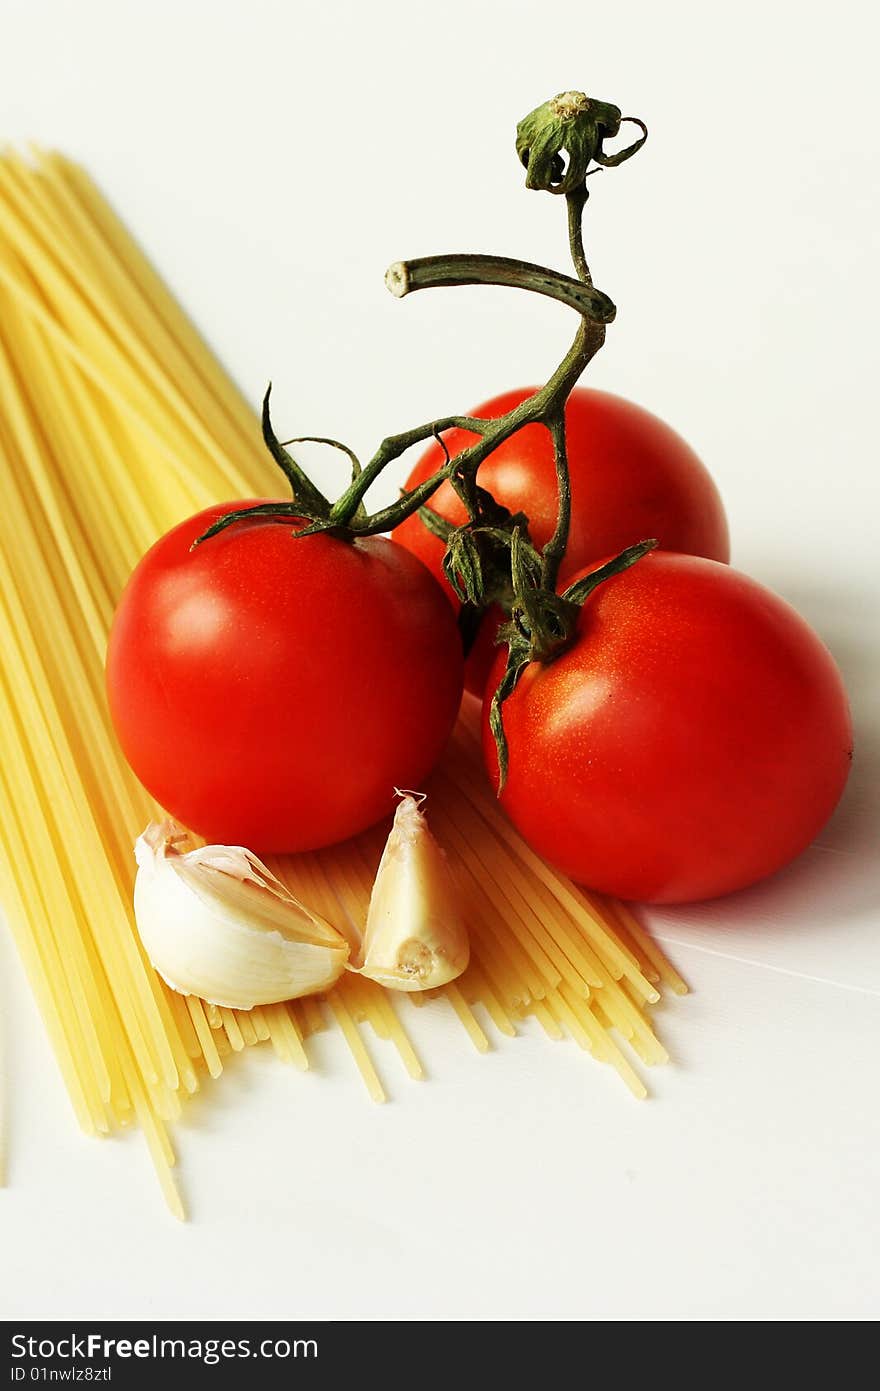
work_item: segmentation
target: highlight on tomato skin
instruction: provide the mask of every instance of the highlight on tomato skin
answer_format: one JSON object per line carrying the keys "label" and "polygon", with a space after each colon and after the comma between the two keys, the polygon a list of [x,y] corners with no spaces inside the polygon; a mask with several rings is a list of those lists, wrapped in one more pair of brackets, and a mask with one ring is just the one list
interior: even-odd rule
{"label": "highlight on tomato skin", "polygon": [[[833,658],[814,631],[783,599],[734,569],[706,559],[654,552],[598,587],[584,606],[573,645],[549,665],[531,664],[503,708],[510,767],[500,804],[534,851],[581,884],[623,899],[672,904],[711,898],[751,885],[784,866],[808,846],[830,817],[845,787],[852,759],[852,730],[846,692]],[[488,724],[489,700],[503,672],[504,652],[496,658],[484,699],[483,745],[486,768],[497,787],[497,754]]]}
{"label": "highlight on tomato skin", "polygon": [[[707,469],[684,439],[658,417],[630,401],[605,391],[575,387],[566,406],[567,448],[571,479],[572,515],[569,542],[560,578],[563,583],[583,567],[646,537],[657,537],[660,548],[728,563],[730,556],[728,525],[720,495]],[[527,426],[499,446],[480,467],[477,481],[511,512],[522,511],[530,518],[532,540],[541,548],[552,535],[557,518],[557,487],[552,445],[547,429],[538,424]],[[417,554],[439,579],[457,612],[459,603],[442,571],[444,545],[414,514],[395,529],[393,538]],[[494,636],[499,620],[497,613],[483,622],[492,631],[479,634],[466,666],[467,689],[481,696],[494,654]],[[427,505],[457,526],[467,520],[465,509],[449,483],[443,483]],[[468,413],[494,419],[533,394],[534,387],[505,392]],[[443,465],[445,455],[435,443],[418,460],[405,485],[414,487]],[[453,457],[476,437],[462,430],[449,430],[443,440]]]}
{"label": "highlight on tomato skin", "polygon": [[242,520],[192,550],[193,543],[217,518],[249,502],[211,507],[170,531],[149,550],[134,571],[118,605],[109,640],[106,674],[110,712],[123,752],[139,779],[170,816],[213,842],[244,845],[260,854],[322,848],[357,834],[393,809],[395,787],[418,787],[430,772],[451,733],[462,693],[463,661],[456,620],[436,580],[415,556],[386,537],[370,537],[348,542],[324,534],[295,538],[293,521]]}

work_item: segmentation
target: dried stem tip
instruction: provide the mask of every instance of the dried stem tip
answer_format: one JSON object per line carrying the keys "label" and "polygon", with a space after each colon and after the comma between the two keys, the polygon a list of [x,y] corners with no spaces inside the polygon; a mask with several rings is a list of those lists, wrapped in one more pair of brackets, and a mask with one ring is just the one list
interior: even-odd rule
{"label": "dried stem tip", "polygon": [[558,95],[550,100],[549,106],[552,112],[561,119],[568,119],[586,112],[590,107],[590,100],[584,93],[576,91],[569,91]]}
{"label": "dried stem tip", "polygon": [[409,277],[405,262],[398,261],[389,266],[385,275],[385,284],[389,291],[396,297],[404,297],[409,289]]}
{"label": "dried stem tip", "polygon": [[[531,189],[542,189],[555,194],[568,194],[583,184],[592,162],[605,167],[616,166],[636,152],[647,137],[646,127],[638,118],[622,117],[620,107],[588,97],[583,92],[568,91],[552,98],[527,115],[517,126],[517,152],[527,171],[526,186]],[[634,122],[642,131],[641,137],[631,145],[613,154],[604,153],[603,142],[619,134],[621,123]]]}

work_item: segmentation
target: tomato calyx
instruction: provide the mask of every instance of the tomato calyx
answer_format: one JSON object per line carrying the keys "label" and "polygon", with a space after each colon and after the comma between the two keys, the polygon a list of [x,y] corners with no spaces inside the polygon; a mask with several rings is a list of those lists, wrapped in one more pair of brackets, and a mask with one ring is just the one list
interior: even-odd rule
{"label": "tomato calyx", "polygon": [[310,442],[324,444],[344,452],[351,461],[353,479],[361,471],[360,463],[353,451],[344,443],[328,437],[305,436],[280,442],[271,423],[270,402],[272,386],[269,382],[262,404],[261,424],[264,443],[289,484],[293,496],[290,502],[272,502],[233,510],[223,515],[191,544],[192,550],[238,522],[260,517],[281,523],[294,519],[304,524],[291,531],[297,537],[328,531],[343,540],[352,539],[347,529],[335,524],[330,502],[287,450],[286,445]]}
{"label": "tomato calyx", "polygon": [[508,653],[504,673],[492,697],[489,713],[489,723],[498,757],[498,796],[503,791],[508,771],[508,749],[503,720],[503,706],[515,689],[526,669],[535,662],[547,664],[558,658],[574,641],[581,610],[593,592],[605,581],[629,568],[657,546],[656,538],[647,539],[627,548],[559,593],[548,589],[543,582],[542,557],[536,566],[534,548],[524,543],[516,527],[512,535],[511,558],[514,592],[509,621],[499,629],[498,643],[507,645]]}
{"label": "tomato calyx", "polygon": [[465,655],[469,654],[478,634],[482,615],[493,603],[508,613],[514,601],[510,557],[513,533],[518,531],[523,546],[528,548],[535,562],[540,566],[540,553],[532,546],[529,536],[529,520],[522,511],[514,513],[496,501],[492,494],[471,482],[472,494],[466,502],[472,520],[457,526],[425,505],[419,509],[419,519],[428,531],[444,543],[443,572],[453,592],[460,602],[459,624]]}

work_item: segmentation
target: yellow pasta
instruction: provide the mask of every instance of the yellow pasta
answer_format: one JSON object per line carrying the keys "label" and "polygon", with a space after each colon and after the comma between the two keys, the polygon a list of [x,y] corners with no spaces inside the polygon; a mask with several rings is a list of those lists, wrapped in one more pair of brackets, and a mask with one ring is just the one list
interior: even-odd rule
{"label": "yellow pasta", "polygon": [[[267,1041],[284,1062],[306,1069],[311,1035],[336,1024],[374,1101],[387,1095],[367,1039],[388,1043],[411,1080],[424,1074],[404,1020],[425,998],[395,998],[369,980],[347,974],[327,996],[238,1012],[172,993],[152,970],[135,931],[131,906],[134,838],[159,811],[120,758],[103,702],[103,658],[114,605],[132,567],[156,537],[187,515],[217,500],[272,491],[272,470],[264,454],[257,419],[142,253],[83,171],[58,154],[35,152],[29,160],[10,152],[0,158],[0,766],[0,895],[79,1122],[90,1133],[105,1133],[138,1120],[171,1211],[183,1217],[166,1125],[206,1075],[217,1079],[232,1055]],[[681,994],[685,985],[629,909],[572,886],[531,852],[501,814],[481,772],[472,710],[464,712],[440,766],[427,786],[430,819],[457,876],[472,941],[472,964],[460,980],[429,996],[447,1001],[477,1051],[489,1051],[493,1034],[512,1037],[529,1015],[551,1040],[567,1036],[617,1071],[636,1096],[646,1091],[629,1055],[649,1065],[666,1059],[645,1012],[664,987]],[[309,855],[273,859],[273,870],[357,945],[385,832],[377,827],[351,843]]]}

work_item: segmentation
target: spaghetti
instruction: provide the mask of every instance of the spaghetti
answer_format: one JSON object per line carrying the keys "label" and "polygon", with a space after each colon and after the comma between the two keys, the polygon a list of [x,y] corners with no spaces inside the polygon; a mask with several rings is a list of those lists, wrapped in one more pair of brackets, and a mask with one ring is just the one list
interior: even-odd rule
{"label": "spaghetti", "polygon": [[[269,1040],[281,1060],[306,1069],[309,1037],[332,1022],[339,1026],[373,1100],[385,1098],[361,1025],[393,1047],[410,1078],[423,1073],[399,1011],[411,1008],[365,978],[346,974],[328,996],[238,1012],[172,993],[152,970],[133,927],[133,837],[160,811],[134,779],[117,749],[103,700],[103,651],[115,602],[134,564],[160,533],[213,501],[273,491],[255,416],[83,170],[57,154],[36,152],[30,162],[12,153],[0,158],[0,786],[0,895],[80,1125],[93,1134],[138,1122],[144,1131],[169,1207],[182,1217],[167,1126],[206,1074],[218,1078],[229,1055]],[[528,1015],[553,1039],[569,1036],[598,1059],[612,1065],[637,1097],[646,1093],[630,1055],[651,1065],[667,1058],[646,1017],[662,986],[681,994],[686,986],[628,910],[577,888],[535,857],[500,813],[481,773],[472,712],[465,711],[429,788],[432,828],[451,854],[471,932],[472,964],[463,978],[435,993],[452,1008],[478,1051],[489,1049],[488,1026],[509,1037]],[[341,847],[271,862],[278,876],[354,941],[359,939],[385,831],[380,827]]]}

